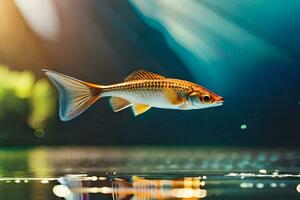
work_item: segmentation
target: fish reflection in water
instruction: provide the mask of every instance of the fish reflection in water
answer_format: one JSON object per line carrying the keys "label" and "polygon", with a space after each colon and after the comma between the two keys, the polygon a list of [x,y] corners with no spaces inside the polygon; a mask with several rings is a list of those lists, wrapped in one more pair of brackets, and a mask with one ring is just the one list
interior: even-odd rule
{"label": "fish reflection in water", "polygon": [[300,194],[300,173],[279,173],[277,170],[269,172],[263,169],[257,173],[237,172],[233,172],[226,174],[213,174],[206,176],[183,177],[179,178],[174,175],[164,176],[164,178],[149,176],[134,176],[126,175],[116,177],[116,173],[111,177],[104,177],[81,175],[68,175],[56,180],[61,184],[53,186],[53,193],[58,197],[62,197],[68,200],[88,200],[101,197],[104,199],[121,200],[126,200],[130,199],[135,200],[166,199],[208,199],[221,197],[223,199],[239,196],[248,199],[249,195],[258,199],[298,199]]}
{"label": "fish reflection in water", "polygon": [[94,199],[117,200],[131,200],[170,199],[183,199],[187,200],[208,199],[236,199],[237,195],[241,199],[251,199],[262,200],[270,199],[274,200],[289,199],[287,200],[299,199],[300,191],[300,175],[298,172],[292,173],[283,173],[276,171],[259,170],[255,173],[245,172],[238,172],[208,174],[205,176],[190,175],[190,177],[186,177],[179,174],[160,174],[154,175],[148,174],[141,176],[133,176],[129,174],[121,174],[114,173],[103,176],[89,176],[85,174],[66,175],[61,177],[7,177],[0,178],[0,187],[4,193],[5,199],[21,199],[14,196],[14,191],[25,191],[25,197],[29,188],[32,191],[28,199],[54,199],[77,200],[90,200]]}
{"label": "fish reflection in water", "polygon": [[176,179],[169,180],[161,179],[148,179],[136,176],[133,176],[131,181],[119,178],[115,178],[111,181],[107,180],[102,181],[106,177],[99,177],[99,180],[101,180],[101,185],[93,186],[92,182],[98,180],[92,177],[77,177],[78,179],[72,175],[59,179],[60,185],[54,185],[53,190],[54,194],[59,197],[63,197],[67,200],[89,200],[89,194],[95,193],[106,194],[111,194],[113,200],[119,200],[131,198],[134,199],[141,199],[145,200],[149,199],[172,199],[177,198],[186,199],[195,198],[199,199],[207,197],[207,192],[204,188],[206,182],[200,177],[188,177]]}

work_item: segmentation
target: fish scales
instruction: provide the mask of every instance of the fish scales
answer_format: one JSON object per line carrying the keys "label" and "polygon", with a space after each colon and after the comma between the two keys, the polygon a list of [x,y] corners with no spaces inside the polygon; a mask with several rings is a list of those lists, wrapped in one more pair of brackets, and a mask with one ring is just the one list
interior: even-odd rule
{"label": "fish scales", "polygon": [[152,92],[163,90],[167,88],[173,89],[175,92],[182,93],[187,93],[191,91],[192,89],[192,83],[189,83],[184,81],[173,79],[168,79],[166,80],[144,80],[128,82],[116,84],[107,87],[102,91],[107,94],[105,95],[113,94],[117,92],[147,92],[154,93]]}

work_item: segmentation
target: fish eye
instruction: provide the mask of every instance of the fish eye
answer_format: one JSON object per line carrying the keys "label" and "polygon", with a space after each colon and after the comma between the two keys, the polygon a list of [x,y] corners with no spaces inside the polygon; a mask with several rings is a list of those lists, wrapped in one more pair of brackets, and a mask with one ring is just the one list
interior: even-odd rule
{"label": "fish eye", "polygon": [[204,103],[211,103],[212,101],[212,97],[210,95],[206,94],[205,94],[201,96],[201,101]]}

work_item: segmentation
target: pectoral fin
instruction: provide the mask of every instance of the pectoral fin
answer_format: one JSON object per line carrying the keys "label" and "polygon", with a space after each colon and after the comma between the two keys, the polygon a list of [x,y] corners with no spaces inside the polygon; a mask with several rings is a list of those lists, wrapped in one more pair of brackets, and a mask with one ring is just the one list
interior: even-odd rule
{"label": "pectoral fin", "polygon": [[132,110],[135,116],[137,116],[145,112],[151,108],[151,106],[142,104],[135,104],[133,105],[132,106]]}
{"label": "pectoral fin", "polygon": [[184,99],[178,95],[175,91],[169,88],[165,88],[167,89],[164,89],[164,94],[166,99],[173,105],[178,105],[183,103],[184,101]]}
{"label": "pectoral fin", "polygon": [[110,104],[114,112],[118,112],[132,105],[130,102],[124,99],[116,97],[111,97],[110,100]]}

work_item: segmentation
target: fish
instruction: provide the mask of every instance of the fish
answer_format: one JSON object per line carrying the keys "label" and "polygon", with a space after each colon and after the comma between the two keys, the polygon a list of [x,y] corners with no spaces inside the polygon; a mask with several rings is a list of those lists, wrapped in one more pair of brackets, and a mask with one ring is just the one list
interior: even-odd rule
{"label": "fish", "polygon": [[183,80],[171,78],[167,78],[161,75],[141,69],[135,71],[128,75],[123,82],[110,85],[101,85],[83,81],[77,79],[54,71],[43,69],[43,71],[57,88],[59,93],[59,118],[63,121],[68,121],[78,116],[82,113],[98,100],[104,97],[110,97],[109,101],[112,109],[115,113],[131,107],[134,115],[138,116],[146,112],[151,108],[171,109],[182,110],[189,110],[209,108],[223,105],[224,100],[222,96],[220,96],[198,84]]}

